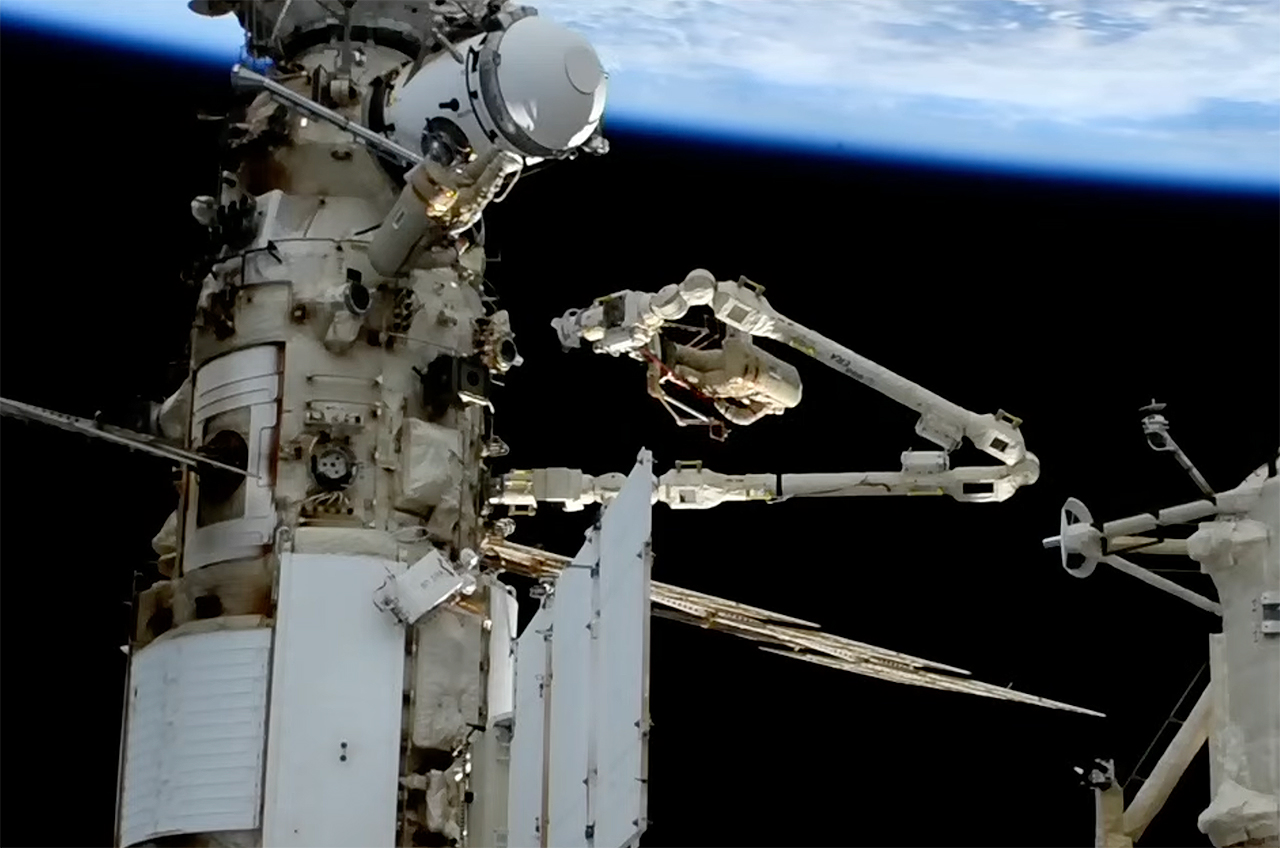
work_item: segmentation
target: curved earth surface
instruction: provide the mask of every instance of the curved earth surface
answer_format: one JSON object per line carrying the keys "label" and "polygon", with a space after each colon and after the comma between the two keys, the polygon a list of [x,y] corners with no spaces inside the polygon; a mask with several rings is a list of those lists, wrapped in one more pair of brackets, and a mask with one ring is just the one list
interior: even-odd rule
{"label": "curved earth surface", "polygon": [[[597,46],[611,78],[606,121],[681,136],[719,137],[803,152],[808,150],[1013,172],[1267,193],[1280,188],[1280,0],[637,0],[540,0],[539,11],[581,31]],[[233,16],[207,20],[189,11],[184,0],[4,0],[0,22],[25,24],[228,66],[240,53],[243,38]]]}

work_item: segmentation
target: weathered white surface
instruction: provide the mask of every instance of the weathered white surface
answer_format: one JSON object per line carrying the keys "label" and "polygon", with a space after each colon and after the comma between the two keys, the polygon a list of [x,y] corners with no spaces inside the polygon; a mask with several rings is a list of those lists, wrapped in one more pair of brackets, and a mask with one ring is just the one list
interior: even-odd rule
{"label": "weathered white surface", "polygon": [[1186,770],[1208,739],[1213,698],[1213,687],[1206,688],[1129,805],[1123,812],[1123,830],[1134,840],[1140,839],[1145,830],[1164,805]]}
{"label": "weathered white surface", "polygon": [[459,431],[421,420],[409,418],[404,421],[401,437],[401,460],[398,480],[399,490],[395,505],[397,509],[413,512],[425,511],[438,504],[449,494],[455,494],[464,472],[461,435]]}
{"label": "weathered white surface", "polygon": [[1280,588],[1280,477],[1267,478],[1256,474],[1235,489],[1216,497],[1225,512],[1217,520],[1203,523],[1188,541],[1188,552],[1214,580],[1223,608],[1223,633],[1213,646],[1214,664],[1225,671],[1214,700],[1224,714],[1214,716],[1211,730],[1212,746],[1213,803],[1199,815],[1199,827],[1219,847],[1244,841],[1280,838],[1280,694],[1280,637],[1263,632],[1263,594]]}
{"label": "weathered white surface", "polygon": [[375,602],[378,607],[396,616],[402,624],[411,625],[455,595],[466,582],[438,550],[432,549],[405,572],[381,587],[375,597]]}
{"label": "weathered white surface", "polygon": [[558,577],[551,602],[552,624],[551,741],[549,775],[549,846],[585,846],[585,833],[589,820],[588,797],[594,783],[589,756],[592,738],[595,702],[593,685],[597,676],[590,629],[595,611],[592,573],[598,561],[598,546],[593,539],[583,546],[577,557]]}
{"label": "weathered white surface", "polygon": [[[492,724],[488,730],[473,735],[470,749],[473,755],[473,767],[469,782],[475,798],[466,811],[470,845],[503,848],[508,845],[508,797],[510,782],[510,726],[505,722]],[[537,843],[510,843],[513,847],[518,844],[533,845]]]}
{"label": "weathered white surface", "polygon": [[544,768],[545,718],[549,715],[550,689],[546,675],[547,661],[550,651],[551,610],[544,608],[538,611],[522,633],[517,643],[514,674],[515,684],[515,730],[510,749],[510,789],[508,807],[508,846],[541,846],[540,827],[544,790],[546,783]]}
{"label": "weathered white surface", "polygon": [[371,597],[390,571],[398,575],[404,565],[375,557],[285,553],[281,562],[264,799],[262,845],[305,848],[393,845],[395,841],[401,723],[405,665],[405,630],[393,617],[375,608]]}
{"label": "weathered white surface", "polygon": [[599,597],[599,676],[596,681],[598,798],[593,800],[596,847],[630,845],[647,827],[647,772],[649,669],[650,577],[649,543],[651,524],[652,458],[646,450],[641,454],[622,491],[603,517]]}
{"label": "weathered white surface", "polygon": [[414,665],[413,730],[414,743],[421,747],[452,750],[465,739],[469,725],[477,723],[480,703],[480,669],[483,634],[479,618],[449,607],[435,612],[418,624]]}
{"label": "weathered white surface", "polygon": [[1202,832],[1206,833],[1215,846],[1233,846],[1248,842],[1258,845],[1275,845],[1275,830],[1276,803],[1274,797],[1262,794],[1242,786],[1227,777],[1218,787],[1211,804],[1199,816],[1198,825]]}
{"label": "weathered white surface", "polygon": [[426,824],[429,830],[453,840],[461,839],[461,830],[458,824],[460,803],[458,783],[454,778],[454,772],[428,771],[428,781],[426,789]]}
{"label": "weathered white surface", "polygon": [[[509,845],[588,846],[615,848],[633,843],[646,827],[646,803],[648,708],[649,538],[653,479],[650,454],[645,452],[577,557],[559,574],[554,592],[517,642],[515,734],[512,746]],[[549,679],[545,656],[550,645]]]}
{"label": "weathered white surface", "polygon": [[258,826],[261,797],[268,672],[272,631],[268,628],[203,632],[156,641],[139,651],[132,659],[120,824],[120,844],[128,846],[162,835],[228,830],[252,830]]}
{"label": "weathered white surface", "polygon": [[515,686],[514,679],[515,648],[518,623],[518,602],[514,589],[495,580],[490,587],[490,607],[491,627],[489,639],[489,667],[487,687],[487,710],[490,724],[512,714],[514,707]]}
{"label": "weathered white surface", "polygon": [[515,659],[518,604],[514,589],[489,575],[483,575],[481,579],[487,586],[489,597],[488,667],[486,701],[487,729],[471,736],[473,768],[470,779],[475,798],[468,808],[467,823],[470,845],[504,848],[508,845],[508,828],[512,724],[515,705]]}
{"label": "weathered white surface", "polygon": [[1095,827],[1094,844],[1095,848],[1133,848],[1133,839],[1125,832],[1124,821],[1124,798],[1123,789],[1113,781],[1106,789],[1094,788],[1095,804]]}

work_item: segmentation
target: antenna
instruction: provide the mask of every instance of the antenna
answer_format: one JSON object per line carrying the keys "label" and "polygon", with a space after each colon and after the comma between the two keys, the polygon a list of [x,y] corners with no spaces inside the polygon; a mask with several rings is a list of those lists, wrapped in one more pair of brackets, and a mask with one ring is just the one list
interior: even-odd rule
{"label": "antenna", "polygon": [[1153,400],[1139,410],[1145,415],[1142,422],[1143,431],[1147,438],[1148,445],[1154,450],[1160,452],[1171,452],[1177,461],[1190,476],[1200,490],[1208,497],[1214,497],[1214,492],[1203,476],[1192,463],[1185,453],[1176,443],[1169,432],[1169,422],[1161,413],[1167,405]]}

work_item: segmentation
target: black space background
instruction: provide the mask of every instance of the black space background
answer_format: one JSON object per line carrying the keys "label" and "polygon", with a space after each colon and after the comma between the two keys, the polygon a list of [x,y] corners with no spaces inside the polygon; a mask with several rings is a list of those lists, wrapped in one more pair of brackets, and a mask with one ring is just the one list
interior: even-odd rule
{"label": "black space background", "polygon": [[[510,467],[562,465],[627,472],[642,445],[654,450],[658,472],[693,457],[722,472],[892,470],[914,439],[911,412],[792,351],[806,383],[801,407],[712,443],[697,430],[679,430],[645,393],[640,365],[558,348],[549,319],[620,288],[657,289],[696,267],[764,283],[776,308],[970,409],[1018,414],[1044,469],[1040,483],[998,506],[938,499],[814,500],[679,513],[656,507],[654,578],[812,619],[843,635],[968,668],[977,678],[1105,711],[1105,720],[873,681],[765,654],[734,638],[657,619],[652,629],[650,829],[644,845],[1091,845],[1092,800],[1070,769],[1095,754],[1111,754],[1126,777],[1206,658],[1211,616],[1105,568],[1086,581],[1070,579],[1038,540],[1056,532],[1059,505],[1074,494],[1104,520],[1194,499],[1198,492],[1172,460],[1145,448],[1136,410],[1153,396],[1168,402],[1175,435],[1214,486],[1230,488],[1277,448],[1278,224],[1277,200],[1008,179],[702,144],[617,130],[612,153],[529,175],[489,217],[492,280],[511,312],[525,362],[497,397],[498,432],[511,446]],[[163,398],[187,335],[192,301],[178,279],[198,235],[187,204],[212,188],[215,134],[196,109],[220,110],[228,97],[227,72],[5,29],[0,40],[3,86],[2,394],[82,416],[137,394]],[[131,573],[151,557],[149,541],[175,502],[165,462],[5,419],[2,432],[2,810],[4,845],[105,845],[111,841]],[[1202,751],[1142,844],[1208,845],[1193,823],[1208,800],[1206,754]],[[521,523],[513,540],[574,554],[590,516],[546,511]],[[1206,576],[1177,578],[1212,593]]]}

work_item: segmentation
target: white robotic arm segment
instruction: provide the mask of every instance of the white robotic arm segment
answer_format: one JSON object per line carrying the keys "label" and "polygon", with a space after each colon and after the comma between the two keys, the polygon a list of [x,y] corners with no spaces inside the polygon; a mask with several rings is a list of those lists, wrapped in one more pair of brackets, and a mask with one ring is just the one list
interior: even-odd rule
{"label": "white robotic arm segment", "polygon": [[738,282],[720,281],[715,284],[715,294],[711,305],[717,318],[728,326],[749,334],[783,341],[787,340],[777,326],[781,317],[758,291]]}
{"label": "white robotic arm segment", "polygon": [[676,320],[683,317],[691,307],[711,304],[716,292],[716,282],[714,276],[702,269],[697,269],[686,276],[685,280],[678,284],[671,284],[662,288],[653,296],[652,305],[653,312],[664,320]]}
{"label": "white robotic arm segment", "polygon": [[[778,313],[750,281],[717,281],[709,272],[697,268],[677,286],[668,286],[654,295],[626,290],[597,300],[585,310],[572,310],[552,322],[565,348],[576,347],[582,339],[592,342],[594,351],[616,355],[635,352],[650,345],[664,323],[679,319],[693,306],[708,304],[719,321],[736,331],[785,343],[922,414],[915,432],[950,452],[966,437],[981,450],[1014,467],[1027,457],[1018,419],[1003,412],[980,415],[962,408]],[[759,410],[742,412],[741,418],[755,420]]]}
{"label": "white robotic arm segment", "polygon": [[511,471],[501,478],[501,488],[490,500],[495,503],[532,508],[539,502],[562,504],[565,511],[579,511],[591,504],[607,502],[617,495],[626,481],[626,475],[614,473],[593,477],[577,469],[560,468]]}
{"label": "white robotic arm segment", "polygon": [[776,499],[776,485],[777,475],[764,474],[726,475],[703,469],[699,463],[677,463],[673,469],[662,475],[657,484],[656,500],[665,503],[673,509],[707,509],[726,502],[771,501]]}
{"label": "white robotic arm segment", "polygon": [[[768,337],[786,343],[877,391],[921,413],[915,432],[946,450],[953,450],[966,437],[979,449],[1010,465],[1020,462],[1026,453],[1020,429],[1021,420],[1002,412],[982,415],[971,412],[904,378],[811,330],[781,316],[777,316],[769,326]],[[745,320],[763,327],[768,323],[749,314]],[[758,301],[768,308],[767,302],[759,297]]]}
{"label": "white robotic arm segment", "polygon": [[696,270],[690,273],[682,283],[668,285],[653,294],[626,290],[596,299],[587,309],[572,309],[551,322],[565,350],[576,348],[582,340],[593,342],[593,351],[615,355],[636,351],[648,345],[664,323],[682,318],[692,306],[711,304],[716,292],[716,281],[707,271]]}
{"label": "white robotic arm segment", "polygon": [[1035,456],[1028,453],[1017,465],[1000,467],[967,467],[937,470],[908,467],[907,462],[908,452],[904,457],[904,470],[900,472],[865,473],[805,474],[780,475],[778,483],[777,499],[796,497],[843,497],[881,495],[944,495],[963,502],[1002,502],[1012,496],[1021,486],[1030,485],[1038,479],[1039,469]]}
{"label": "white robotic arm segment", "polygon": [[[727,475],[703,468],[700,463],[680,463],[655,481],[653,503],[662,502],[674,509],[706,509],[730,502],[764,501],[771,502],[797,497],[847,497],[889,495],[945,495],[964,502],[999,502],[1008,499],[1020,486],[1033,484],[1038,477],[1038,466],[1032,454],[1015,466],[946,468],[946,456],[938,452],[907,452],[902,455],[904,471],[876,473],[761,474]],[[576,469],[550,468],[513,471],[503,477],[499,489],[491,499],[492,503],[529,507],[540,501],[562,504],[567,511],[579,510],[590,503],[608,503],[620,490],[626,476],[614,473],[594,478]]]}
{"label": "white robotic arm segment", "polygon": [[651,312],[650,305],[654,296],[646,293],[630,291],[622,291],[596,300],[584,310],[570,310],[562,317],[551,321],[565,349],[576,348],[581,340],[591,342],[593,350],[598,353],[607,353],[614,356],[638,350],[647,346],[665,319]]}

